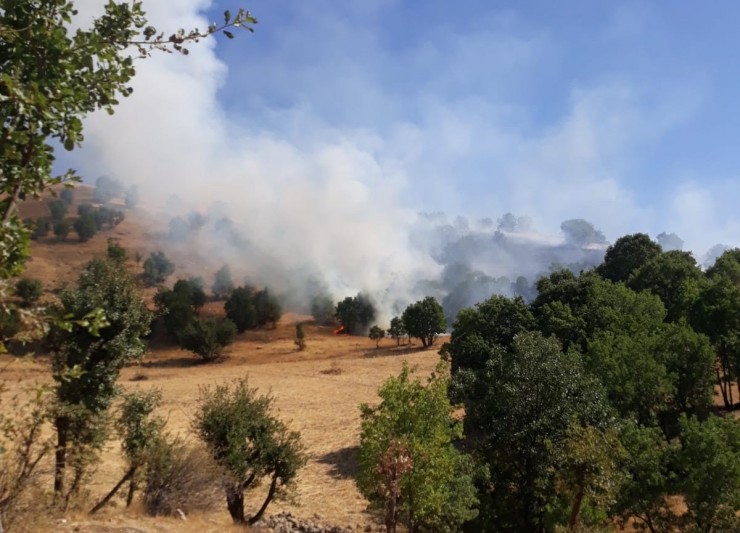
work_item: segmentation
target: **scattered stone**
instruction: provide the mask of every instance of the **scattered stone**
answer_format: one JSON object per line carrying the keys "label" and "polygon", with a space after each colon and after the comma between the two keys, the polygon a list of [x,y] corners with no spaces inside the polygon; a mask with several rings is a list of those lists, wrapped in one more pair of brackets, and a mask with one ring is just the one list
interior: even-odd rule
{"label": "scattered stone", "polygon": [[[350,526],[346,527],[337,526],[323,525],[313,521],[299,518],[287,512],[283,512],[269,517],[264,524],[267,528],[275,533],[354,533],[354,529]],[[314,520],[320,520],[319,515],[314,515]]]}

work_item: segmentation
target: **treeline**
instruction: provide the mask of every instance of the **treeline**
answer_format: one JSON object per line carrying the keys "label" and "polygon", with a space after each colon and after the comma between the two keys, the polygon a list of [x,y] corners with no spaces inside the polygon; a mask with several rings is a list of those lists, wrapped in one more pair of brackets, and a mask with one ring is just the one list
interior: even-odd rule
{"label": "treeline", "polygon": [[[458,313],[449,341],[440,352],[450,365],[450,379],[443,368],[424,386],[407,372],[388,381],[380,391],[382,402],[377,408],[364,407],[359,486],[367,497],[383,506],[388,532],[400,521],[412,531],[601,531],[619,525],[656,532],[675,531],[740,532],[740,423],[728,413],[736,407],[733,386],[739,381],[740,250],[728,250],[704,273],[688,252],[664,251],[644,234],[623,237],[607,250],[605,260],[596,269],[576,275],[563,269],[537,281],[537,297],[529,304],[522,299],[496,296]],[[721,391],[724,411],[713,404],[715,386]],[[464,407],[462,423],[453,406]]]}

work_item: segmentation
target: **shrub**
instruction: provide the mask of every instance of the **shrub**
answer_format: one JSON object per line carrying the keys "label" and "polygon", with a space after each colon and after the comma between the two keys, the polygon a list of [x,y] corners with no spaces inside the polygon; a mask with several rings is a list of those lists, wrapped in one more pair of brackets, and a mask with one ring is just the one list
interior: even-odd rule
{"label": "shrub", "polygon": [[310,311],[316,323],[322,325],[328,325],[334,323],[336,319],[335,316],[335,309],[333,299],[329,296],[325,294],[318,295],[315,295],[311,300]]}
{"label": "shrub", "polygon": [[146,468],[146,475],[143,493],[143,503],[147,514],[154,516],[176,516],[178,508],[186,513],[213,510],[221,496],[220,485],[221,473],[210,455],[201,448],[190,445],[180,439],[165,436],[158,439],[147,450],[145,458]]}
{"label": "shrub", "polygon": [[274,328],[277,322],[280,318],[282,314],[282,309],[277,299],[266,288],[254,294],[254,304],[257,324],[260,326],[270,325]]}
{"label": "shrub", "polygon": [[[256,389],[249,387],[246,378],[234,382],[233,387],[222,385],[213,388],[203,387],[200,392],[199,405],[193,425],[196,432],[206,445],[217,463],[223,468],[226,477],[224,484],[228,509],[234,523],[251,525],[258,521],[272,500],[286,497],[293,481],[306,460],[298,432],[290,431],[286,425],[273,415],[273,400],[271,396],[258,395]],[[244,513],[244,493],[258,486],[263,482],[269,485],[264,502],[256,513],[248,517]]]}
{"label": "shrub", "polygon": [[64,188],[60,193],[60,199],[66,203],[66,204],[70,204],[73,202],[74,198],[74,189],[68,188]]}
{"label": "shrub", "polygon": [[241,333],[257,326],[257,317],[253,295],[253,291],[251,287],[239,287],[234,289],[224,305],[226,317],[234,323],[239,333]]}
{"label": "shrub", "polygon": [[96,234],[98,229],[95,219],[92,213],[86,213],[80,216],[74,223],[74,228],[81,242],[86,242]]}
{"label": "shrub", "polygon": [[354,297],[347,297],[336,305],[335,315],[348,334],[357,334],[367,330],[368,325],[375,319],[375,310],[374,306],[368,297],[361,293]]}
{"label": "shrub", "polygon": [[127,256],[126,249],[121,246],[118,242],[113,239],[109,238],[107,241],[107,255],[108,259],[118,263],[125,263]]}
{"label": "shrub", "polygon": [[402,339],[406,337],[407,333],[406,329],[401,318],[399,317],[395,317],[391,320],[390,327],[388,330],[388,336],[396,340],[398,345],[400,345]]}
{"label": "shrub", "polygon": [[8,340],[17,335],[21,328],[21,316],[19,310],[13,307],[0,306],[0,341]]}
{"label": "shrub", "polygon": [[54,234],[56,238],[60,241],[65,241],[71,229],[72,224],[69,220],[65,219],[55,222],[53,229]]}
{"label": "shrub", "polygon": [[234,289],[230,269],[227,264],[216,272],[214,283],[212,289],[213,294],[218,298],[226,298]]}
{"label": "shrub", "polygon": [[51,215],[52,220],[57,221],[62,220],[66,216],[67,212],[67,203],[61,200],[56,200],[49,203],[48,205]]}
{"label": "shrub", "polygon": [[38,218],[35,222],[31,236],[32,241],[37,239],[46,237],[49,234],[50,224],[48,220],[43,218]]}
{"label": "shrub", "polygon": [[299,322],[296,325],[295,345],[297,346],[299,351],[303,351],[306,347],[305,334],[303,324]]}
{"label": "shrub", "polygon": [[37,279],[27,278],[22,278],[16,283],[15,288],[16,295],[21,298],[25,306],[29,306],[36,302],[41,296],[43,289],[43,285],[41,281]]}
{"label": "shrub", "polygon": [[232,343],[237,332],[236,327],[233,322],[229,320],[199,319],[192,319],[184,330],[178,337],[181,347],[192,352],[201,357],[204,361],[209,362],[219,359],[222,356],[224,347]]}
{"label": "shrub", "polygon": [[153,285],[164,282],[167,277],[174,273],[175,266],[161,250],[150,254],[149,258],[144,261],[144,279],[146,283]]}

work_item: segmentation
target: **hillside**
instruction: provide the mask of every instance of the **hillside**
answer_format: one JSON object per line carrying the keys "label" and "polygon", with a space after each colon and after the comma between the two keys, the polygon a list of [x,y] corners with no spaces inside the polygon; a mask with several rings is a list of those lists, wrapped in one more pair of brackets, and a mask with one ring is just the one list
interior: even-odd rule
{"label": "hillside", "polygon": [[[308,519],[318,514],[321,522],[362,528],[378,522],[366,510],[367,504],[357,490],[352,478],[359,432],[359,403],[377,401],[376,390],[386,377],[398,373],[404,361],[418,367],[421,374],[431,372],[439,358],[435,349],[418,352],[418,347],[396,347],[393,340],[384,340],[378,350],[368,338],[333,335],[332,328],[308,324],[306,328],[307,350],[298,353],[293,343],[296,322],[311,318],[287,313],[275,329],[249,331],[238,336],[236,342],[227,348],[226,357],[221,363],[203,365],[193,355],[158,337],[154,339],[143,363],[123,369],[119,384],[126,390],[159,388],[162,392],[165,413],[170,431],[187,436],[200,385],[218,383],[248,375],[250,384],[273,394],[281,416],[294,429],[300,431],[310,459],[298,477],[294,502],[276,502],[268,510],[269,515],[285,510]],[[131,257],[138,251],[144,258],[149,252],[160,248],[155,235],[137,223],[137,211],[128,211],[125,220],[113,229],[101,231],[88,242],[79,243],[73,232],[65,242],[55,242],[52,237],[34,241],[25,276],[39,278],[51,290],[74,281],[81,267],[91,258],[105,255],[107,238],[114,238],[129,251],[128,267],[136,274],[142,270]],[[17,389],[37,381],[49,381],[48,360],[39,352],[32,359],[1,355],[2,378]],[[110,441],[91,488],[92,501],[107,492],[120,477],[123,466],[117,443]],[[101,513],[101,520],[124,526],[157,531],[171,530],[183,531],[184,524],[176,521],[162,521],[122,515],[123,510],[112,508]],[[223,531],[231,522],[224,505],[223,510],[191,520],[192,531]],[[178,265],[178,271],[169,280],[195,273],[180,261],[183,251],[162,247]],[[21,210],[24,217],[44,216],[44,202],[27,202]],[[100,530],[85,517],[72,515],[66,524],[86,524],[94,530]],[[213,302],[206,306],[203,313],[219,313],[223,303]],[[89,197],[90,189],[80,186],[76,196],[83,201]],[[55,521],[54,527],[65,525]],[[73,203],[70,214],[77,209]]]}

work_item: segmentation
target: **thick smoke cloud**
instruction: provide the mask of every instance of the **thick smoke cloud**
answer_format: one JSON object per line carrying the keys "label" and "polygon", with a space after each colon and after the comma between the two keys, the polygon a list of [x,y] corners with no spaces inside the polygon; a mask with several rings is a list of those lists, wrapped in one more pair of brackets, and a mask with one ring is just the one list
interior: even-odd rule
{"label": "thick smoke cloud", "polygon": [[[121,104],[112,118],[102,114],[87,119],[85,147],[70,163],[90,177],[109,174],[138,187],[141,204],[163,236],[174,218],[201,214],[200,228],[171,245],[188,248],[190,274],[207,276],[227,262],[237,278],[274,287],[304,306],[311,295],[327,289],[336,299],[367,290],[378,303],[386,319],[410,301],[428,294],[447,300],[449,309],[471,304],[493,293],[531,295],[533,280],[556,263],[582,269],[599,261],[604,249],[602,229],[610,239],[628,231],[643,231],[654,222],[654,214],[636,204],[616,176],[630,144],[653,138],[683,119],[674,109],[691,109],[679,95],[653,107],[621,81],[574,91],[564,118],[537,136],[515,123],[518,113],[476,98],[445,100],[444,73],[428,85],[438,91],[419,95],[416,124],[403,119],[373,126],[374,115],[401,112],[403,104],[393,92],[372,84],[372,65],[387,58],[376,51],[369,37],[359,59],[369,70],[360,69],[334,45],[328,59],[317,56],[286,85],[308,91],[290,110],[263,104],[258,125],[247,116],[230,116],[218,101],[228,72],[216,53],[216,40],[207,40],[191,48],[189,57],[159,54],[138,63],[133,96]],[[472,34],[443,36],[452,42],[398,56],[398,70],[437,63],[473,68],[481,45],[497,50],[489,75],[512,71],[509,50],[534,69],[548,43],[544,37],[506,39],[485,31]],[[489,204],[488,220],[447,219],[442,215],[417,215],[434,204],[465,213],[458,199],[486,182],[481,175],[459,184],[456,177],[487,161],[502,175],[478,196]],[[208,26],[200,12],[211,4],[206,0],[147,1],[151,21],[161,28]],[[345,120],[332,121],[304,102],[313,96],[325,106],[335,99]],[[321,20],[329,43],[349,33],[328,13]],[[81,24],[99,11],[103,1],[79,1]],[[598,222],[600,240],[583,235],[584,226],[572,223],[582,216]],[[255,73],[246,68],[236,77],[249,92],[249,76],[268,76],[262,63]],[[336,63],[334,77],[319,84],[314,71],[331,72],[324,61]],[[688,195],[673,201],[677,214],[694,207]],[[342,92],[330,98],[327,88],[340,79]],[[457,54],[455,61],[438,61],[447,48]],[[503,213],[513,208],[531,217]],[[368,103],[350,117],[358,101]],[[564,233],[556,231],[560,223],[568,218]]]}

